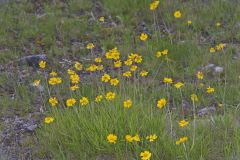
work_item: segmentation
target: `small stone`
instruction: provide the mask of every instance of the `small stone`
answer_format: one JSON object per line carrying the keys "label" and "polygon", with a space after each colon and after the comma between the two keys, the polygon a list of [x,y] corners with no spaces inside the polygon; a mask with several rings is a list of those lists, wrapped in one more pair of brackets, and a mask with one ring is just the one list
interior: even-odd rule
{"label": "small stone", "polygon": [[216,111],[216,108],[214,107],[207,107],[200,109],[198,112],[198,116],[201,116],[199,117],[203,116],[208,115]]}
{"label": "small stone", "polygon": [[215,64],[208,64],[208,65],[204,67],[204,69],[209,70],[213,68],[214,66],[215,68]]}
{"label": "small stone", "polygon": [[214,69],[214,72],[217,73],[222,73],[224,69],[223,68],[223,67],[216,66]]}
{"label": "small stone", "polygon": [[27,130],[32,132],[33,131],[38,127],[37,124],[32,124],[34,125],[27,126],[26,130],[27,128]]}

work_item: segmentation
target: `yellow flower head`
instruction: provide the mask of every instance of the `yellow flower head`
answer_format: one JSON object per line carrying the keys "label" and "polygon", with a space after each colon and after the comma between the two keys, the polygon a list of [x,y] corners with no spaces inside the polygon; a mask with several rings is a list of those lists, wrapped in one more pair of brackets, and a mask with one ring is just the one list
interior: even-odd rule
{"label": "yellow flower head", "polygon": [[154,2],[150,3],[150,10],[154,10],[158,7],[159,3],[159,1],[152,1]]}
{"label": "yellow flower head", "polygon": [[165,98],[162,98],[158,100],[157,107],[161,109],[162,108],[166,105],[167,102]]}
{"label": "yellow flower head", "polygon": [[125,138],[126,141],[129,142],[133,142],[133,137],[130,135],[126,135]]}
{"label": "yellow flower head", "polygon": [[90,103],[89,102],[89,101],[87,97],[83,97],[80,99],[80,103],[83,107],[84,106]]}
{"label": "yellow flower head", "polygon": [[140,38],[139,36],[140,40],[145,41],[148,39],[148,35],[145,33],[141,33]]}
{"label": "yellow flower head", "polygon": [[76,84],[80,82],[80,77],[76,74],[72,74],[74,75],[70,75],[70,79],[73,84]]}
{"label": "yellow flower head", "polygon": [[186,142],[188,139],[188,137],[184,136],[186,137],[181,137],[177,142],[176,140],[176,145],[180,145],[182,143]]}
{"label": "yellow flower head", "polygon": [[128,66],[132,65],[133,61],[132,63],[132,59],[126,59],[128,60],[124,61],[124,64]]}
{"label": "yellow flower head", "polygon": [[215,48],[211,47],[209,50],[210,53],[215,53],[216,52]]}
{"label": "yellow flower head", "polygon": [[220,27],[221,25],[220,21],[219,23],[218,21],[216,24],[217,27]]}
{"label": "yellow flower head", "polygon": [[106,73],[103,73],[105,74],[101,77],[101,81],[106,83],[107,82],[111,79],[110,75]]}
{"label": "yellow flower head", "polygon": [[151,153],[148,151],[144,151],[140,153],[141,160],[150,160],[151,156]]}
{"label": "yellow flower head", "polygon": [[197,102],[198,100],[198,98],[196,94],[191,94],[191,99],[193,102]]}
{"label": "yellow flower head", "polygon": [[178,10],[174,12],[174,17],[178,19],[179,17],[180,19],[182,15],[180,11]]}
{"label": "yellow flower head", "polygon": [[58,101],[56,97],[52,97],[50,99],[49,97],[49,102],[53,108],[54,107],[58,104]]}
{"label": "yellow flower head", "polygon": [[114,62],[114,67],[116,68],[120,68],[122,66],[122,62],[119,60]]}
{"label": "yellow flower head", "polygon": [[140,141],[140,137],[137,133],[133,138],[134,141],[139,142]]}
{"label": "yellow flower head", "polygon": [[131,77],[132,75],[131,71],[127,71],[123,73],[123,76],[126,77]]}
{"label": "yellow flower head", "polygon": [[57,73],[53,71],[50,73],[50,76],[55,77],[57,76]]}
{"label": "yellow flower head", "polygon": [[182,120],[179,122],[179,126],[182,127],[183,127],[189,124],[189,122],[184,120]]}
{"label": "yellow flower head", "polygon": [[98,66],[94,64],[91,64],[90,66],[86,68],[86,71],[93,72],[97,70],[98,68]]}
{"label": "yellow flower head", "polygon": [[117,141],[117,136],[114,134],[110,134],[107,136],[107,140],[110,144],[111,143],[115,144]]}
{"label": "yellow flower head", "polygon": [[141,77],[144,77],[148,75],[148,72],[144,70],[140,72]]}
{"label": "yellow flower head", "polygon": [[162,56],[162,52],[161,51],[157,51],[156,53],[156,57],[159,58]]}
{"label": "yellow flower head", "polygon": [[70,75],[76,74],[76,72],[70,69],[67,70],[69,76]]}
{"label": "yellow flower head", "polygon": [[96,59],[95,57],[95,62],[97,63],[101,63],[102,61],[101,57],[97,57]]}
{"label": "yellow flower head", "polygon": [[104,69],[104,66],[102,65],[98,65],[97,68],[98,71],[100,71]]}
{"label": "yellow flower head", "polygon": [[74,85],[70,87],[70,90],[74,91],[80,88],[79,87],[78,85]]}
{"label": "yellow flower head", "polygon": [[48,82],[50,85],[54,85],[59,84],[63,81],[62,80],[60,77],[51,77]]}
{"label": "yellow flower head", "polygon": [[139,68],[135,65],[133,65],[130,67],[130,71],[134,72],[135,71],[137,70],[135,69]]}
{"label": "yellow flower head", "polygon": [[99,17],[99,22],[104,22],[105,20],[106,19],[102,16],[103,17]]}
{"label": "yellow flower head", "polygon": [[94,48],[94,44],[92,43],[88,43],[86,47],[88,49],[93,49]]}
{"label": "yellow flower head", "polygon": [[76,99],[72,98],[68,99],[67,99],[66,103],[67,107],[71,107],[76,103]]}
{"label": "yellow flower head", "polygon": [[203,79],[204,76],[202,72],[198,71],[200,72],[197,72],[197,78],[199,79]]}
{"label": "yellow flower head", "polygon": [[134,62],[139,63],[143,62],[142,61],[142,56],[138,55],[134,58]]}
{"label": "yellow flower head", "polygon": [[116,78],[114,78],[110,80],[110,84],[114,86],[117,86],[119,84],[119,80]]}
{"label": "yellow flower head", "polygon": [[37,87],[38,86],[40,85],[40,80],[34,80],[34,83],[33,81],[32,85]]}
{"label": "yellow flower head", "polygon": [[215,89],[209,86],[206,91],[208,93],[212,93],[216,90]]}
{"label": "yellow flower head", "polygon": [[99,101],[100,103],[103,98],[103,96],[102,95],[98,95],[95,99],[95,102],[99,103]]}
{"label": "yellow flower head", "polygon": [[54,118],[52,117],[45,117],[44,122],[47,124],[52,123],[54,120]]}
{"label": "yellow flower head", "polygon": [[109,100],[109,101],[114,99],[116,95],[114,92],[108,92],[106,95],[106,99]]}
{"label": "yellow flower head", "polygon": [[185,85],[181,82],[177,82],[175,85],[175,88],[179,89]]}
{"label": "yellow flower head", "polygon": [[105,55],[107,59],[111,59],[118,60],[120,57],[120,53],[117,49],[116,47],[112,49],[107,52],[106,53]]}
{"label": "yellow flower head", "polygon": [[145,138],[151,142],[155,141],[157,139],[157,135],[155,134],[151,135],[153,134],[150,135]]}
{"label": "yellow flower head", "polygon": [[42,59],[39,63],[39,67],[43,69],[46,67],[46,61],[42,61]]}
{"label": "yellow flower head", "polygon": [[173,82],[172,78],[165,77],[163,80],[164,83],[168,84],[172,84]]}
{"label": "yellow flower head", "polygon": [[77,70],[82,70],[83,67],[81,63],[77,62],[76,62],[74,66],[76,69]]}
{"label": "yellow flower head", "polygon": [[168,53],[168,49],[166,49],[162,51],[162,55],[167,55]]}
{"label": "yellow flower head", "polygon": [[191,19],[190,21],[189,19],[187,22],[188,25],[191,25],[192,23]]}
{"label": "yellow flower head", "polygon": [[123,104],[124,108],[128,108],[132,107],[132,100],[130,99],[126,100],[123,102]]}

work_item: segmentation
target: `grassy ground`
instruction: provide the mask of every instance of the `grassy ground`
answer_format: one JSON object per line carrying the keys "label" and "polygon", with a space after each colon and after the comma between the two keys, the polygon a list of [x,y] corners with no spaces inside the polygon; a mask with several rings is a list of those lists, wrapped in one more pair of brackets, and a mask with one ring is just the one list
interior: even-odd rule
{"label": "grassy ground", "polygon": [[[0,57],[1,71],[0,76],[0,99],[1,111],[0,116],[13,116],[27,117],[30,113],[35,114],[37,110],[44,117],[53,117],[54,121],[48,124],[44,123],[44,118],[40,116],[41,123],[36,133],[38,142],[42,147],[35,150],[29,159],[87,159],[141,159],[140,153],[148,150],[151,154],[151,159],[163,160],[170,159],[234,160],[240,158],[240,121],[239,117],[240,79],[240,31],[240,15],[239,0],[223,0],[207,1],[203,0],[161,1],[155,10],[149,10],[151,0],[106,0],[94,1],[78,0],[24,1],[6,3],[0,7]],[[19,64],[18,59],[27,55],[46,54],[48,58],[45,69],[32,68],[24,64]],[[67,69],[74,70],[75,78],[80,76],[79,89],[73,92],[68,88],[74,84]],[[105,83],[100,80],[105,72],[120,82],[114,87],[110,82]],[[63,81],[56,85],[47,84],[53,70]],[[106,58],[106,53],[116,46],[120,57],[113,59]],[[102,70],[89,71],[88,67],[94,64],[104,66]],[[133,65],[137,66],[136,71],[131,71],[132,76],[128,78],[124,77],[123,73],[130,70]],[[117,136],[116,143],[111,143],[106,139],[110,133]],[[58,103],[55,108],[48,102],[51,97],[57,97]],[[72,107],[68,107],[66,102],[69,98],[73,98],[77,101]],[[111,91],[116,94],[113,100],[108,100],[106,94]],[[137,57],[142,56],[142,62],[130,57],[131,53],[137,53]],[[176,146],[176,142],[182,137],[188,137],[187,141]],[[88,105],[83,105],[79,100],[86,96],[89,101]],[[114,62],[118,60],[122,60],[121,68],[114,68]],[[157,52],[168,49],[168,54],[157,57]],[[179,121],[185,119],[189,124],[183,127],[179,126]],[[146,137],[152,134],[156,134],[157,138],[150,142]],[[161,107],[157,107],[159,99],[165,99],[166,103]],[[149,37],[144,41],[139,39],[142,33],[146,33]],[[80,70],[74,67],[76,62],[80,62],[84,67]],[[131,99],[132,105],[124,108],[124,101]],[[39,86],[35,87],[31,85],[34,80],[40,80]],[[179,89],[174,86],[177,82],[181,82],[185,85]],[[94,98],[99,95],[103,95],[103,99],[97,103]],[[123,63],[129,58],[134,62],[129,66]],[[179,10],[182,15],[178,18],[174,17],[174,13]],[[173,83],[163,82],[166,77],[172,78]],[[30,147],[36,144],[27,141],[23,145]],[[85,48],[89,43],[93,43],[95,48],[89,49]],[[213,93],[207,93],[207,87],[215,88]],[[126,135],[133,135],[133,139],[128,140],[133,142],[126,141]],[[94,61],[97,56],[103,60],[100,64]],[[141,77],[142,70],[149,72],[147,76]],[[197,77],[198,72],[203,72],[203,79]],[[3,131],[6,126],[3,122],[0,127]],[[215,48],[215,52],[211,53],[209,48]],[[209,111],[201,117],[203,110]],[[197,99],[190,98],[196,93]],[[104,17],[104,21],[100,21],[99,17]],[[43,87],[44,91],[39,91],[39,87]]]}

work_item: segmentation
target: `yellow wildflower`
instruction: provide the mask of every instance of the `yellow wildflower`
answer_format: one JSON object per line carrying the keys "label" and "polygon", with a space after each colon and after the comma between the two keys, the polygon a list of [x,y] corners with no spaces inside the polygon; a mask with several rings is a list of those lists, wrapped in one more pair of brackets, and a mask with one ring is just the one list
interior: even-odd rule
{"label": "yellow wildflower", "polygon": [[88,98],[86,97],[82,97],[80,100],[80,104],[83,106],[87,105],[89,102]]}
{"label": "yellow wildflower", "polygon": [[46,67],[46,61],[42,61],[42,59],[39,63],[39,67],[43,69]]}
{"label": "yellow wildflower", "polygon": [[95,103],[96,101],[97,103],[101,101],[103,97],[102,95],[98,95],[95,99]]}
{"label": "yellow wildflower", "polygon": [[158,100],[157,107],[161,109],[162,108],[166,105],[167,102],[165,98],[162,98]]}
{"label": "yellow wildflower", "polygon": [[198,100],[198,98],[196,94],[191,94],[191,99],[193,102],[197,102]]}
{"label": "yellow wildflower", "polygon": [[140,140],[140,138],[138,134],[136,134],[133,138],[134,141],[139,142]]}
{"label": "yellow wildflower", "polygon": [[76,84],[80,82],[80,77],[76,74],[72,74],[74,75],[70,75],[70,77],[71,83]]}
{"label": "yellow wildflower", "polygon": [[153,134],[150,135],[145,138],[151,142],[155,141],[157,139],[157,135],[155,134],[151,135]]}
{"label": "yellow wildflower", "polygon": [[185,85],[181,82],[177,82],[175,85],[176,88],[179,89]]}
{"label": "yellow wildflower", "polygon": [[183,127],[189,124],[189,122],[184,120],[182,120],[179,122],[179,126],[182,127]]}
{"label": "yellow wildflower", "polygon": [[74,66],[77,70],[82,70],[83,67],[81,63],[77,62],[76,62]]}
{"label": "yellow wildflower", "polygon": [[114,134],[110,134],[107,136],[107,140],[110,144],[111,143],[115,144],[117,140],[117,136]]}
{"label": "yellow wildflower", "polygon": [[140,74],[143,78],[144,77],[148,75],[148,72],[144,70],[140,72]]}
{"label": "yellow wildflower", "polygon": [[40,80],[34,80],[33,84],[32,85],[37,87],[38,86],[40,85]]}
{"label": "yellow wildflower", "polygon": [[110,80],[110,84],[114,86],[117,86],[119,84],[119,80],[116,78],[114,78]]}
{"label": "yellow wildflower", "polygon": [[123,76],[126,77],[131,77],[132,75],[131,71],[127,71],[123,73]]}
{"label": "yellow wildflower", "polygon": [[173,82],[172,78],[165,77],[163,80],[164,83],[168,84],[172,84]]}
{"label": "yellow wildflower", "polygon": [[152,1],[154,2],[150,3],[150,10],[154,10],[158,7],[159,3],[159,1]]}
{"label": "yellow wildflower", "polygon": [[107,82],[111,79],[110,75],[106,73],[103,73],[105,74],[101,77],[101,81],[106,83]]}
{"label": "yellow wildflower", "polygon": [[101,63],[102,61],[101,57],[97,57],[96,59],[95,57],[95,62],[97,63]]}
{"label": "yellow wildflower", "polygon": [[210,47],[209,52],[212,53],[216,52],[215,48],[211,48]]}
{"label": "yellow wildflower", "polygon": [[141,160],[150,160],[151,156],[151,152],[147,151],[142,152],[140,154]]}
{"label": "yellow wildflower", "polygon": [[132,63],[133,63],[131,59],[126,59],[128,60],[124,61],[124,64],[128,66],[132,65]]}
{"label": "yellow wildflower", "polygon": [[67,107],[71,107],[72,106],[76,103],[76,99],[72,98],[68,99],[67,99],[66,103]]}
{"label": "yellow wildflower", "polygon": [[119,60],[114,62],[114,67],[116,68],[120,68],[122,66],[122,62]]}
{"label": "yellow wildflower", "polygon": [[44,122],[47,124],[52,123],[54,120],[54,118],[52,117],[45,117]]}
{"label": "yellow wildflower", "polygon": [[192,23],[191,19],[190,21],[189,19],[187,22],[188,25],[191,25]]}
{"label": "yellow wildflower", "polygon": [[204,76],[202,72],[198,71],[200,72],[197,72],[197,78],[199,79],[203,79]]}
{"label": "yellow wildflower", "polygon": [[70,69],[67,70],[67,71],[69,75],[77,74],[76,73],[76,72]]}
{"label": "yellow wildflower", "polygon": [[94,48],[94,44],[92,43],[88,43],[86,47],[88,49],[93,49]]}
{"label": "yellow wildflower", "polygon": [[57,73],[53,71],[50,73],[50,76],[55,77],[57,76]]}
{"label": "yellow wildflower", "polygon": [[133,72],[137,70],[135,69],[139,68],[135,65],[132,65],[130,68],[130,70]]}
{"label": "yellow wildflower", "polygon": [[100,18],[99,16],[99,21],[102,22],[106,21],[105,20],[105,19],[102,15]]}
{"label": "yellow wildflower", "polygon": [[109,100],[109,101],[114,99],[116,95],[114,92],[108,92],[106,95],[106,99]]}
{"label": "yellow wildflower", "polygon": [[125,138],[127,142],[133,142],[133,137],[130,135],[126,135]]}
{"label": "yellow wildflower", "polygon": [[124,101],[123,104],[124,108],[130,108],[132,105],[132,100],[130,99],[128,99]]}
{"label": "yellow wildflower", "polygon": [[140,40],[145,41],[148,39],[148,35],[145,33],[141,33],[140,38]]}
{"label": "yellow wildflower", "polygon": [[51,78],[50,78],[48,82],[50,85],[54,85],[59,84],[63,81],[62,80],[60,77],[53,77]]}
{"label": "yellow wildflower", "polygon": [[79,87],[78,85],[74,85],[70,87],[70,90],[74,91],[80,88]]}
{"label": "yellow wildflower", "polygon": [[53,108],[54,107],[58,104],[58,101],[56,97],[52,97],[50,99],[49,97],[49,102]]}
{"label": "yellow wildflower", "polygon": [[212,93],[216,90],[215,89],[209,86],[206,91],[208,93]]}
{"label": "yellow wildflower", "polygon": [[142,56],[138,55],[134,58],[134,62],[139,63],[143,62],[142,61]]}
{"label": "yellow wildflower", "polygon": [[180,19],[182,15],[180,11],[178,10],[174,12],[174,17],[178,19],[179,17]]}

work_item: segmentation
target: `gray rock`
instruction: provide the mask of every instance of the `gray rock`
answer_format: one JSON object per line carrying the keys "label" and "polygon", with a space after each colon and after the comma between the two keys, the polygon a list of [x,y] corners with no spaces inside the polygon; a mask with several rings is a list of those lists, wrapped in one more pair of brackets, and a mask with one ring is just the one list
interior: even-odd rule
{"label": "gray rock", "polygon": [[214,69],[214,73],[218,73],[218,74],[222,73],[224,69],[222,68],[224,67],[216,66]]}
{"label": "gray rock", "polygon": [[47,56],[44,54],[39,54],[37,55],[32,55],[23,57],[19,59],[19,64],[21,65],[26,64],[35,68],[38,68],[39,66],[39,62],[42,60],[47,61]]}
{"label": "gray rock", "polygon": [[38,127],[37,124],[32,124],[34,125],[31,125],[25,128],[27,129],[27,130],[32,132],[33,131]]}
{"label": "gray rock", "polygon": [[215,67],[215,64],[208,64],[208,65],[204,67],[204,69],[209,70]]}
{"label": "gray rock", "polygon": [[214,107],[207,107],[200,109],[198,112],[198,116],[201,116],[199,117],[211,114],[215,112],[216,110],[216,108]]}

